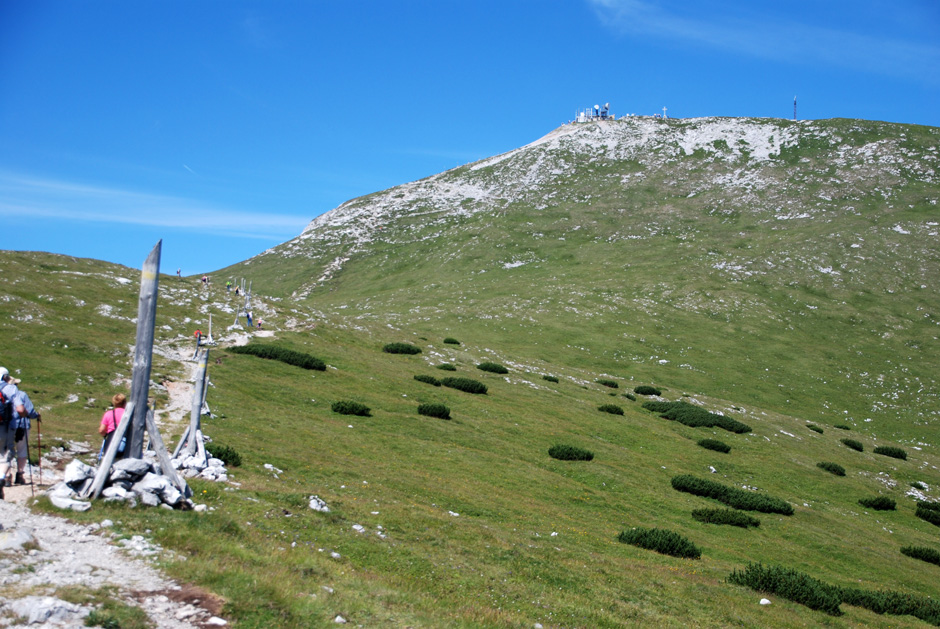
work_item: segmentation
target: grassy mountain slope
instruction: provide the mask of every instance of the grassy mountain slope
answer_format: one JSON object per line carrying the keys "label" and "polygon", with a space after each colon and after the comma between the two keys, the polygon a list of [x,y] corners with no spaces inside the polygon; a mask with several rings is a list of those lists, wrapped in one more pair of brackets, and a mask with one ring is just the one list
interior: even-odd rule
{"label": "grassy mountain slope", "polygon": [[657,120],[639,118],[601,124],[567,125],[525,148],[346,203],[313,221],[301,236],[227,271],[254,277],[274,294],[302,300],[328,312],[404,325],[421,322],[440,335],[457,328],[491,340],[492,349],[530,358],[635,374],[642,379],[677,384],[694,391],[735,398],[826,423],[845,422],[911,443],[936,432],[938,300],[933,278],[938,277],[938,129],[854,120],[804,121],[733,119]]}
{"label": "grassy mountain slope", "polygon": [[[207,515],[99,505],[77,519],[112,518],[125,535],[144,534],[176,553],[164,561],[171,574],[201,584],[226,598],[226,613],[241,626],[328,626],[337,613],[364,626],[547,627],[690,626],[909,625],[914,619],[880,616],[844,604],[845,617],[833,618],[777,598],[769,608],[758,606],[756,593],[724,582],[731,570],[753,560],[788,565],[835,584],[939,595],[932,567],[899,554],[901,545],[936,547],[937,528],[913,516],[912,481],[928,484],[921,496],[934,499],[940,476],[932,449],[911,450],[907,462],[874,455],[870,436],[827,428],[822,435],[807,429],[803,419],[706,396],[685,398],[749,423],[754,432],[740,436],[717,429],[693,429],[658,417],[622,395],[635,384],[621,376],[563,364],[533,371],[514,360],[506,377],[479,371],[474,365],[494,357],[488,343],[457,332],[461,346],[447,345],[424,331],[350,320],[275,302],[267,307],[266,326],[276,329],[276,344],[314,354],[328,362],[327,372],[312,372],[275,362],[213,349],[209,401],[218,417],[204,421],[213,439],[242,453],[243,465],[231,470],[235,487],[193,481],[197,496],[215,509]],[[131,322],[113,324],[102,304],[131,304],[138,293],[131,270],[102,263],[33,254],[3,253],[0,268],[15,292],[0,308],[8,359],[43,412],[46,447],[61,437],[91,439],[104,402],[69,403],[71,394],[103,400],[117,387],[109,378],[128,373]],[[748,530],[699,523],[690,517],[691,509],[721,505],[670,489],[670,478],[686,472],[785,499],[797,509],[794,516],[759,514],[761,527]],[[163,277],[156,329],[161,350],[188,347],[190,327],[205,327],[205,309],[219,314],[231,300],[219,287],[203,292],[194,281]],[[701,560],[679,560],[616,542],[616,534],[634,526],[671,528],[703,549]],[[413,375],[448,376],[435,365],[452,362],[458,375],[485,382],[489,393],[478,396],[414,381]],[[596,456],[591,462],[560,462],[546,455],[556,442],[590,449]],[[372,408],[371,417],[345,417],[329,410],[337,400],[356,400]],[[866,510],[856,500],[876,495],[895,497],[900,509],[885,513]],[[382,353],[384,342],[404,340],[423,347],[417,357]],[[415,408],[426,401],[449,405],[451,421],[419,416]],[[694,443],[707,436],[732,445],[729,455],[706,450]],[[815,467],[820,460],[844,465],[848,475],[841,479]],[[330,514],[313,513],[305,503],[316,494],[331,506]],[[154,379],[179,377],[184,368],[168,360]],[[844,435],[864,441],[865,452],[857,453],[838,442]],[[623,417],[597,411],[600,404],[624,407]],[[663,397],[680,400],[683,390],[666,387]],[[597,379],[616,380],[617,390],[597,384]],[[541,379],[546,372],[559,378],[558,384]],[[33,318],[10,322],[27,310]]]}

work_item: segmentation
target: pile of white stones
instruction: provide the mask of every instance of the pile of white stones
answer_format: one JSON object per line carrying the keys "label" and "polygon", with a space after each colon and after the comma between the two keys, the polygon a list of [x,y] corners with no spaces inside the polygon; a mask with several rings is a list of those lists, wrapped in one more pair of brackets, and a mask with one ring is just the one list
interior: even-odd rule
{"label": "pile of white stones", "polygon": [[[163,475],[159,464],[156,460],[136,459],[121,459],[114,462],[101,494],[105,501],[126,501],[132,508],[139,504],[184,510],[193,509],[201,511],[206,509],[205,505],[198,505],[184,496],[168,477]],[[84,511],[90,508],[91,503],[81,498],[86,497],[98,469],[74,458],[66,467],[63,481],[50,488],[47,493],[53,505],[61,509]],[[224,462],[219,459],[197,455],[183,455],[169,462],[185,479],[194,477],[221,482],[227,481],[228,477]]]}

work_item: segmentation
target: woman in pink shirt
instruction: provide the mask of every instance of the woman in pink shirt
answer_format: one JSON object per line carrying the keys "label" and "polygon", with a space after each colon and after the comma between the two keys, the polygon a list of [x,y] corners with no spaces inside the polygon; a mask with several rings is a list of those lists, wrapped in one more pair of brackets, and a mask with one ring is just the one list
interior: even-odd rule
{"label": "woman in pink shirt", "polygon": [[112,402],[113,408],[105,412],[102,417],[98,432],[105,438],[102,447],[102,452],[105,451],[110,443],[111,437],[122,419],[125,410],[126,402],[126,395],[119,393],[112,396]]}

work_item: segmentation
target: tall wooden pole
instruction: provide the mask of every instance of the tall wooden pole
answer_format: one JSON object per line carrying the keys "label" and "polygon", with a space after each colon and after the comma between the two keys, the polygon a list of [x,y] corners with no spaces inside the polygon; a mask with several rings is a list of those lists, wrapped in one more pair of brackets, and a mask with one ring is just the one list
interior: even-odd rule
{"label": "tall wooden pole", "polygon": [[127,429],[127,446],[124,453],[124,458],[142,458],[144,436],[151,369],[158,287],[159,272],[162,243],[162,238],[155,246],[144,263],[142,270],[138,314],[137,332],[132,377],[131,396],[134,412]]}
{"label": "tall wooden pole", "polygon": [[190,455],[194,455],[197,450],[196,441],[198,437],[197,432],[201,427],[200,418],[204,396],[209,350],[204,350],[199,359],[197,372],[194,383],[194,388],[192,400],[191,419],[188,431],[188,441],[185,447],[186,454]]}

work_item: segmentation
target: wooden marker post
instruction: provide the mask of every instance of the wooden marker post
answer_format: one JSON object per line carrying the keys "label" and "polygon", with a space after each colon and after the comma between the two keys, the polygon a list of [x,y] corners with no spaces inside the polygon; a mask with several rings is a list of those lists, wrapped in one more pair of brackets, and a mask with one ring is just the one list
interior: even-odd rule
{"label": "wooden marker post", "polygon": [[208,349],[204,350],[199,359],[197,373],[194,384],[190,424],[188,430],[188,441],[185,447],[185,453],[189,455],[194,455],[197,450],[196,442],[198,437],[197,433],[201,428],[201,413],[206,380],[206,376],[209,353]]}
{"label": "wooden marker post", "polygon": [[160,260],[162,245],[162,238],[155,246],[144,263],[142,271],[138,315],[137,332],[132,376],[131,397],[129,410],[136,409],[131,416],[126,436],[127,444],[122,458],[142,458],[144,433],[151,371]]}

